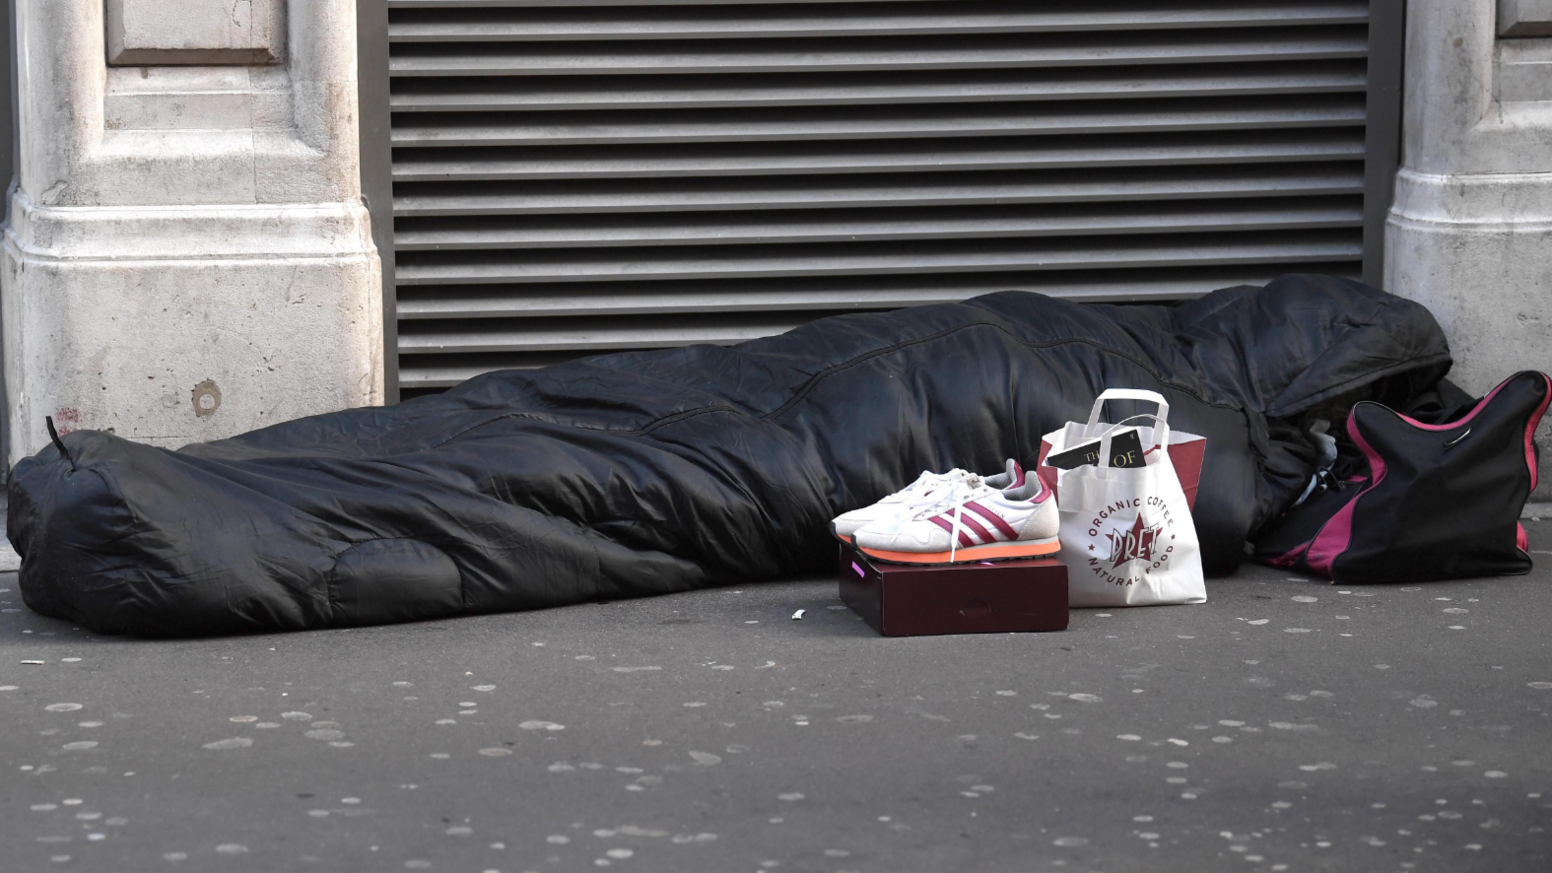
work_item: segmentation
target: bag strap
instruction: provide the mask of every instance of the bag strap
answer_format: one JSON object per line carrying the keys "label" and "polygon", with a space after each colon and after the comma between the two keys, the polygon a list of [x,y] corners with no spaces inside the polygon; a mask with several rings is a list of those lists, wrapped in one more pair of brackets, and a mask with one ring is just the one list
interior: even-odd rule
{"label": "bag strap", "polygon": [[1106,389],[1097,396],[1088,419],[1089,427],[1098,424],[1104,403],[1109,400],[1132,400],[1155,403],[1158,407],[1156,420],[1162,424],[1167,424],[1170,407],[1166,399],[1157,392],[1140,389]]}

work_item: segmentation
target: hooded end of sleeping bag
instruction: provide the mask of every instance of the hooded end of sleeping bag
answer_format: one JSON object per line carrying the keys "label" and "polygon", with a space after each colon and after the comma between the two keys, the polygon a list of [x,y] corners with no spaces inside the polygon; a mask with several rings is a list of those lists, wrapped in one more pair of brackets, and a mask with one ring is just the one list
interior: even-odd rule
{"label": "hooded end of sleeping bag", "polygon": [[876,501],[929,469],[998,470],[1009,456],[1034,466],[1042,435],[1084,415],[1106,386],[1162,392],[1172,405],[1171,424],[1208,438],[1195,518],[1208,572],[1229,572],[1240,562],[1246,537],[1294,500],[1314,469],[1271,423],[1377,380],[1436,381],[1450,365],[1443,334],[1425,308],[1350,280],[1292,274],[1261,288],[1237,287],[1174,305],[1084,305],[1024,292],[1003,292],[959,303],[833,317],[730,348],[702,346],[583,359],[544,369],[487,373],[438,396],[291,421],[226,440],[165,450],[80,430],[17,465],[10,480],[9,536],[23,558],[19,584],[29,607],[97,630],[153,636],[332,627],[536,608],[828,571],[835,555],[827,524],[837,513]]}

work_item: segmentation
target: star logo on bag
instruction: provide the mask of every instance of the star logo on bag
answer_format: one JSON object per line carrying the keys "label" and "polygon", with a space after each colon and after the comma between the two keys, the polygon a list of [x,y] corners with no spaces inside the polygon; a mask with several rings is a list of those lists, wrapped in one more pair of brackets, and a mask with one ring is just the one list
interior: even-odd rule
{"label": "star logo on bag", "polygon": [[1107,534],[1111,544],[1110,560],[1113,569],[1117,569],[1127,562],[1134,560],[1153,561],[1153,549],[1161,529],[1159,525],[1147,526],[1139,513],[1131,530],[1125,532],[1113,531]]}

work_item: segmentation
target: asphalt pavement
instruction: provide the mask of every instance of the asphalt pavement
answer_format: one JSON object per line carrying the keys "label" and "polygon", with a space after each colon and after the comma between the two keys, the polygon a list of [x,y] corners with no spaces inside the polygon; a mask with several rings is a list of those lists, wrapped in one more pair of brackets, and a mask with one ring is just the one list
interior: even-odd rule
{"label": "asphalt pavement", "polygon": [[1210,583],[1205,606],[1077,611],[1064,633],[881,639],[838,602],[834,580],[812,579],[528,613],[338,631],[178,641],[102,637],[26,611],[10,572],[0,582],[0,871],[196,871],[740,871],[1496,871],[1552,870],[1552,521],[1527,523],[1539,568],[1527,577],[1390,586],[1336,586],[1256,566]]}

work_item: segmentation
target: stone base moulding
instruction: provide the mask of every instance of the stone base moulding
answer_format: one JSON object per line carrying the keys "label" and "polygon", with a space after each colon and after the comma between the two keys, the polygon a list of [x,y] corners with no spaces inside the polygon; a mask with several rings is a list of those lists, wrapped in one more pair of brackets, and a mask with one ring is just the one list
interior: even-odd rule
{"label": "stone base moulding", "polygon": [[12,443],[9,463],[36,452],[49,442],[43,419],[52,415],[60,429],[92,428],[167,448],[222,437],[302,416],[383,402],[380,267],[361,205],[39,208],[19,193],[5,242],[4,361]]}

